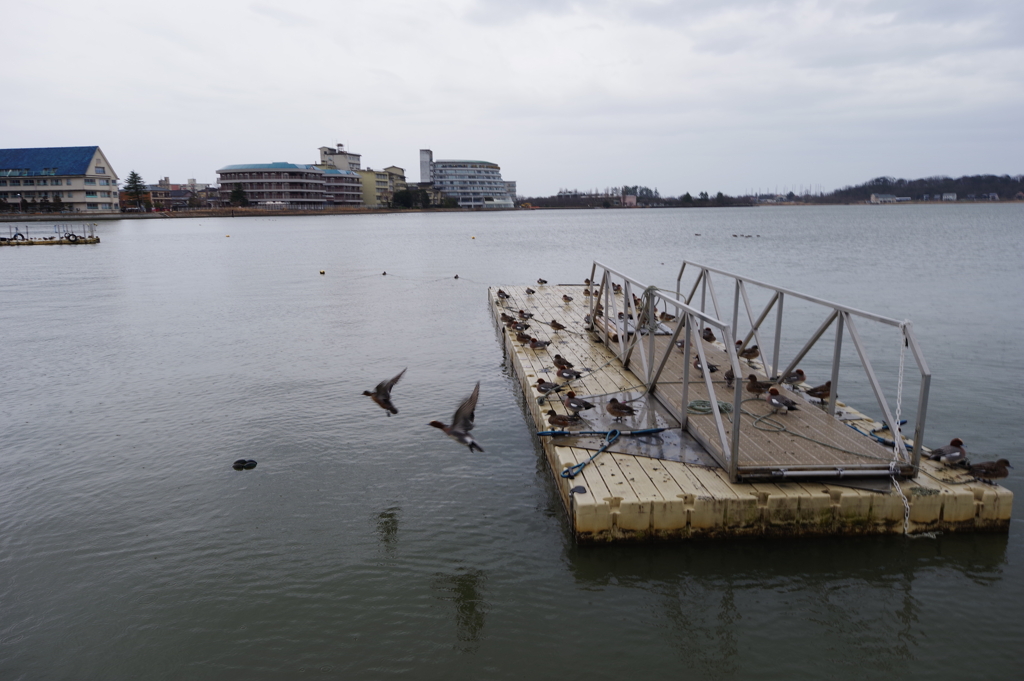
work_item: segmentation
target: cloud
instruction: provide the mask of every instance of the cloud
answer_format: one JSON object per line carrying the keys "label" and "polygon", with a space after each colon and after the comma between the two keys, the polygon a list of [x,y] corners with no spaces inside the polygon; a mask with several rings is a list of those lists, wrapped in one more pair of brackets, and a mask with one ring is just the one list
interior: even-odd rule
{"label": "cloud", "polygon": [[[484,158],[498,162],[524,193],[543,194],[562,186],[657,185],[667,194],[716,187],[728,192],[759,185],[804,182],[839,186],[864,180],[862,176],[976,172],[1021,173],[1022,142],[1011,133],[1024,106],[1024,4],[935,0],[766,1],[564,0],[509,2],[493,0],[394,1],[385,4],[320,0],[179,2],[174,11],[114,0],[102,18],[73,3],[57,14],[23,2],[6,10],[9,91],[18,93],[0,113],[0,145],[17,146],[100,143],[116,167],[135,167],[146,176],[185,175],[214,181],[213,170],[229,163],[268,160],[312,161],[317,147],[342,140],[372,166],[418,167],[417,149],[431,146],[439,157]],[[69,64],[87,67],[95,79],[63,77]],[[82,56],[80,35],[87,30],[95,52]],[[60,115],[74,101],[78,115]]]}
{"label": "cloud", "polygon": [[317,23],[313,18],[276,7],[269,6],[262,3],[251,3],[250,8],[253,13],[275,20],[279,25],[290,28],[316,27]]}

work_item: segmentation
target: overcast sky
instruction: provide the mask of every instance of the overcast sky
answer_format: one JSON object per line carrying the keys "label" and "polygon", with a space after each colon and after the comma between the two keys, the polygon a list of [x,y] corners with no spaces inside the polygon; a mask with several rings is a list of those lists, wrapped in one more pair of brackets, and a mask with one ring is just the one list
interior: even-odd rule
{"label": "overcast sky", "polygon": [[846,2],[741,0],[419,0],[388,2],[329,0],[66,2],[4,3],[0,147],[100,145],[122,180],[134,168],[150,183],[164,176],[214,183],[217,169],[236,162],[316,162],[318,147],[340,142],[361,155],[365,167],[401,166],[418,182],[418,149],[431,147],[436,158],[484,159],[500,164],[504,178],[517,181],[520,195],[548,195],[563,187],[584,189],[633,184],[657,187],[663,195],[818,186],[828,190],[876,177],[1024,173],[1024,1],[852,0]]}

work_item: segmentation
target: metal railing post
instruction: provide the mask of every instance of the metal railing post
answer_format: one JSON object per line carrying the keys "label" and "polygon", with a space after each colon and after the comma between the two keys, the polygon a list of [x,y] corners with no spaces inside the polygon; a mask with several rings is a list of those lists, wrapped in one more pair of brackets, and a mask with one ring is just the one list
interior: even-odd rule
{"label": "metal railing post", "polygon": [[777,302],[777,315],[774,342],[772,368],[770,378],[777,378],[779,365],[781,338],[781,334],[783,314],[784,294],[779,291]]}
{"label": "metal railing post", "polygon": [[740,287],[741,281],[736,278],[734,289],[734,302],[732,318],[732,334],[733,338],[730,346],[735,347],[735,340],[738,335],[738,319],[740,295]]}
{"label": "metal railing post", "polygon": [[846,313],[837,311],[836,319],[834,349],[831,373],[831,387],[829,399],[828,413],[835,417],[841,356],[842,341],[844,330],[844,321]]}
{"label": "metal railing post", "polygon": [[685,330],[683,351],[684,355],[681,398],[681,409],[682,417],[681,421],[683,429],[687,429],[688,419],[688,401],[689,373],[690,363],[688,360],[690,352],[692,348],[691,335],[695,318],[688,313],[684,313],[685,319]]}

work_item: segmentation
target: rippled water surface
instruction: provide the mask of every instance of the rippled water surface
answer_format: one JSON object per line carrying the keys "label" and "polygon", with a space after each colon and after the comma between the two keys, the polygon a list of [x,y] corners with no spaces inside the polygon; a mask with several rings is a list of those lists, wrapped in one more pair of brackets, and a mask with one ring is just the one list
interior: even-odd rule
{"label": "rippled water surface", "polygon": [[[1022,541],[1024,286],[1024,206],[998,205],[538,212],[119,221],[99,224],[100,246],[0,247],[0,679],[373,679],[668,678],[711,679],[1012,678],[1024,649],[1024,579]],[[576,547],[494,330],[486,300],[487,285],[582,281],[597,258],[651,283],[671,287],[684,257],[914,323],[934,375],[927,442],[935,447],[958,435],[983,458],[1009,458],[1017,467],[1006,484],[1019,496],[1009,535],[696,542],[690,544]],[[425,424],[447,419],[477,380],[482,384],[476,434],[486,453],[470,453]],[[407,366],[409,371],[394,392],[400,414],[389,418],[360,393]],[[233,459],[257,458],[256,470],[233,472]]]}

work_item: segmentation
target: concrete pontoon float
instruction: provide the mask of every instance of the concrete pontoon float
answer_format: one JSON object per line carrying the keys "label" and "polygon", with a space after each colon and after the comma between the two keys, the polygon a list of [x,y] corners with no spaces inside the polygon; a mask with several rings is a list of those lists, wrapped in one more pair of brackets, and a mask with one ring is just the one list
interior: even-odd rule
{"label": "concrete pontoon float", "polygon": [[[508,360],[518,379],[576,538],[587,542],[739,536],[877,534],[946,531],[1008,531],[1013,493],[998,485],[975,479],[967,470],[922,458],[930,373],[910,324],[691,262],[682,263],[674,292],[650,286],[596,261],[586,286],[569,284],[502,287],[488,290],[491,308],[502,333]],[[899,344],[899,382],[894,410],[870,361],[862,323],[895,327]],[[853,345],[884,424],[854,409],[838,399],[844,340]],[[832,339],[829,395],[824,400],[807,396],[808,384],[788,386],[777,378],[789,376],[830,330]],[[786,302],[817,310],[824,319],[803,343],[783,342]],[[799,410],[776,416],[770,404],[744,389],[751,374],[797,404]],[[569,389],[596,406],[563,432],[548,423],[548,414],[571,415],[562,398]],[[534,350],[501,320],[502,313],[518,319],[520,310],[532,314],[526,334],[552,345]],[[913,437],[891,432],[887,424],[902,423],[903,409],[916,411]],[[558,353],[583,375],[562,382],[552,358]],[[914,404],[903,405],[904,370],[920,384]],[[605,408],[613,398],[632,407],[636,414],[615,419]],[[715,282],[731,287],[732,313],[726,317]],[[541,394],[537,382],[568,383],[557,393]],[[742,359],[742,351],[755,345],[761,350],[758,359]],[[750,289],[768,301],[756,312]],[[695,278],[688,294],[681,291],[684,275]],[[720,378],[730,369],[736,379],[731,388]],[[699,367],[720,366],[719,373],[700,372]],[[567,328],[555,331],[552,321]]]}
{"label": "concrete pontoon float", "polygon": [[100,239],[95,233],[96,223],[70,223],[52,225],[52,230],[40,231],[35,227],[36,234],[32,235],[27,224],[21,227],[8,226],[8,236],[0,236],[0,246],[55,245],[69,245],[92,244],[100,243]]}

